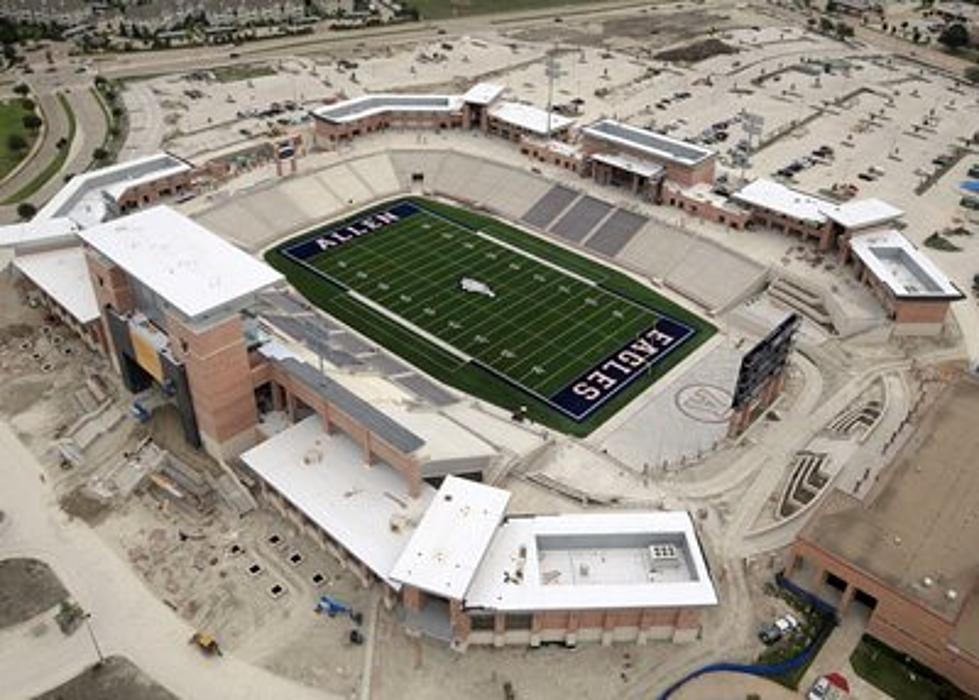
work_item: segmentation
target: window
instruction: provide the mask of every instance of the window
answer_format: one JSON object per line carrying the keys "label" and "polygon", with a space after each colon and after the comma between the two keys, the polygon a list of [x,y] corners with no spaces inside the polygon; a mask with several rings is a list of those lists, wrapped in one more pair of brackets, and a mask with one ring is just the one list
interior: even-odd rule
{"label": "window", "polygon": [[505,620],[505,626],[507,630],[531,630],[533,615],[529,614],[507,614]]}
{"label": "window", "polygon": [[494,630],[494,615],[474,614],[470,616],[472,631],[490,631]]}

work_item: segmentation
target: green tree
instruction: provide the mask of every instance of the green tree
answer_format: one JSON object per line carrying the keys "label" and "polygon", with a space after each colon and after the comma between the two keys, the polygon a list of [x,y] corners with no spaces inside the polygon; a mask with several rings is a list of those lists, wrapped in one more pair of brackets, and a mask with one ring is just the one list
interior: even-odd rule
{"label": "green tree", "polygon": [[35,114],[28,114],[23,117],[23,124],[25,128],[31,131],[37,131],[43,123],[41,117]]}
{"label": "green tree", "polygon": [[22,97],[26,97],[30,92],[29,86],[25,83],[18,83],[13,89],[16,94]]}
{"label": "green tree", "polygon": [[17,215],[23,220],[27,221],[33,218],[37,211],[35,206],[28,202],[22,202],[17,207]]}
{"label": "green tree", "polygon": [[93,160],[101,162],[108,158],[109,154],[105,148],[101,147],[97,147],[93,152]]}
{"label": "green tree", "polygon": [[841,21],[836,24],[835,28],[835,32],[837,36],[841,39],[854,36],[854,28],[845,22]]}
{"label": "green tree", "polygon": [[24,137],[17,133],[13,133],[7,136],[6,142],[7,148],[11,151],[16,152],[20,152],[27,149],[28,145]]}
{"label": "green tree", "polygon": [[979,85],[979,66],[971,66],[965,69],[964,74],[965,78],[971,82]]}
{"label": "green tree", "polygon": [[969,44],[969,35],[968,31],[964,25],[960,23],[952,24],[945,28],[937,40],[948,48],[954,51]]}

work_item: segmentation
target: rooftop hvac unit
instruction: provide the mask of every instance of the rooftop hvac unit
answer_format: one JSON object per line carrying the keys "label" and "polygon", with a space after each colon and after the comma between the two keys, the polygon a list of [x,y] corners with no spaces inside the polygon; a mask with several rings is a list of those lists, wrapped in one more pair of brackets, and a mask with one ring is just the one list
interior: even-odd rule
{"label": "rooftop hvac unit", "polygon": [[659,563],[675,562],[680,558],[676,547],[671,544],[653,544],[648,547],[651,560],[654,564]]}

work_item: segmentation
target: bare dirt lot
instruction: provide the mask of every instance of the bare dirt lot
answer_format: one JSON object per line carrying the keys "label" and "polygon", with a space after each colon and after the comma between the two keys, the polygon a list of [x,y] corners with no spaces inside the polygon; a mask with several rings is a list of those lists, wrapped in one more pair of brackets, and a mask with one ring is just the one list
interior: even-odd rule
{"label": "bare dirt lot", "polygon": [[96,698],[100,700],[177,700],[175,696],[156,683],[128,660],[122,657],[114,656],[108,658],[101,667],[92,667],[65,683],[39,696],[34,700],[92,700]]}
{"label": "bare dirt lot", "polygon": [[0,628],[23,622],[51,608],[67,597],[68,593],[48,565],[35,559],[15,558],[0,561]]}

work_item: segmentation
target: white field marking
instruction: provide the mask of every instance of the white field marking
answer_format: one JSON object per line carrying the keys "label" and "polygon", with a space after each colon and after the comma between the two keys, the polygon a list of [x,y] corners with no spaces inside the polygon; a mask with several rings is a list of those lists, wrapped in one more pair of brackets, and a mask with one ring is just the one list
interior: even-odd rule
{"label": "white field marking", "polygon": [[352,298],[379,313],[397,322],[417,335],[462,361],[466,363],[470,362],[472,358],[455,347],[383,306],[354,290],[349,290],[348,295]]}

